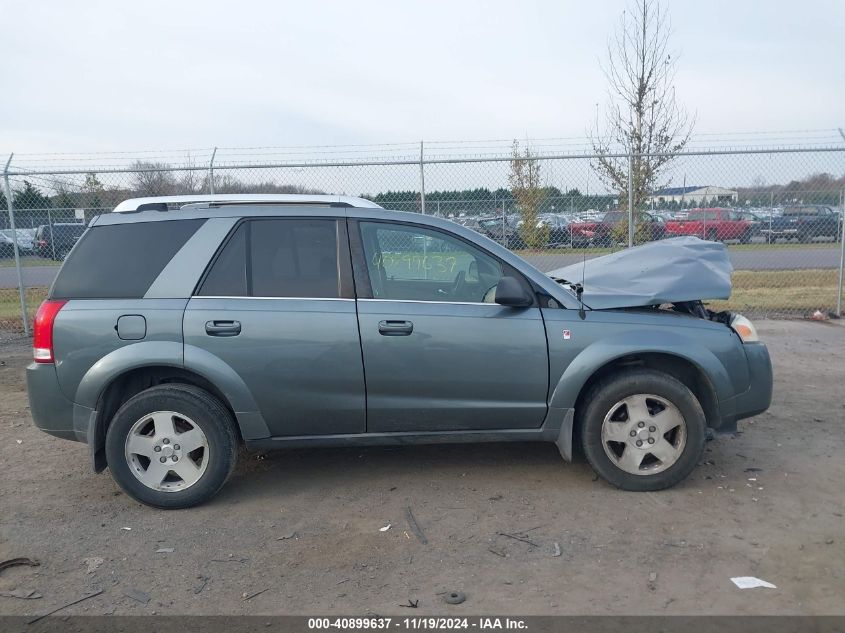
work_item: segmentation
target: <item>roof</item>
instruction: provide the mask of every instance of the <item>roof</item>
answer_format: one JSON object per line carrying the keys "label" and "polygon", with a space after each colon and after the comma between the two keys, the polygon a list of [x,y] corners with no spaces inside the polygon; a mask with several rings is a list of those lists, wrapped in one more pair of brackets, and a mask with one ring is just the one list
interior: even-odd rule
{"label": "roof", "polygon": [[688,193],[701,189],[706,188],[707,186],[696,185],[698,186],[675,187],[662,189],[654,193],[653,195],[680,195]]}
{"label": "roof", "polygon": [[191,204],[283,204],[337,206],[371,208],[382,208],[377,204],[363,198],[341,195],[309,194],[196,194],[134,198],[123,201],[116,206],[113,212],[124,213],[147,209],[152,210],[163,210],[161,206],[181,206]]}
{"label": "roof", "polygon": [[729,192],[736,193],[734,190],[712,185],[694,185],[690,186],[665,188],[657,191],[651,196],[672,196],[688,194],[701,190],[714,190],[713,193],[724,192]]}

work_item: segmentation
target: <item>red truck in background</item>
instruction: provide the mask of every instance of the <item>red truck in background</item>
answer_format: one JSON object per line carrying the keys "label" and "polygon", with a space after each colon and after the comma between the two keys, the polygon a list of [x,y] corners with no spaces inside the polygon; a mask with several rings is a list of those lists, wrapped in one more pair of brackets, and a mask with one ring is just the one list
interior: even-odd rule
{"label": "red truck in background", "polygon": [[735,239],[743,243],[750,243],[753,231],[753,225],[749,220],[743,219],[740,213],[728,208],[701,208],[690,210],[686,219],[666,220],[666,231],[667,237],[690,235],[713,241],[719,241]]}

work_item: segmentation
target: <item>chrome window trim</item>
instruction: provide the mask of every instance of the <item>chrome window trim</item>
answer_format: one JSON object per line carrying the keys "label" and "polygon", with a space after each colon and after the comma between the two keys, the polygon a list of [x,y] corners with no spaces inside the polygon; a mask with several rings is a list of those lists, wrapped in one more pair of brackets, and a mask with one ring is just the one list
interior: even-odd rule
{"label": "chrome window trim", "polygon": [[352,298],[328,297],[284,297],[262,296],[220,296],[194,295],[190,299],[234,299],[257,300],[298,300],[321,301],[356,301]]}
{"label": "chrome window trim", "polygon": [[405,303],[434,304],[461,305],[476,305],[485,306],[506,307],[496,303],[478,302],[437,301],[416,300],[398,299],[366,298],[361,298],[357,301],[368,302],[382,302]]}

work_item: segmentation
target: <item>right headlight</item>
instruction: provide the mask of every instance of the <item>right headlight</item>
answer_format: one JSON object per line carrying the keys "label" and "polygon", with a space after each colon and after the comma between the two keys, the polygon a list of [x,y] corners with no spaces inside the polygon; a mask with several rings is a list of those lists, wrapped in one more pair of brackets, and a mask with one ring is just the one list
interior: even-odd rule
{"label": "right headlight", "polygon": [[759,342],[759,337],[756,328],[750,320],[742,315],[736,314],[732,316],[730,323],[731,328],[738,334],[744,343],[753,342]]}

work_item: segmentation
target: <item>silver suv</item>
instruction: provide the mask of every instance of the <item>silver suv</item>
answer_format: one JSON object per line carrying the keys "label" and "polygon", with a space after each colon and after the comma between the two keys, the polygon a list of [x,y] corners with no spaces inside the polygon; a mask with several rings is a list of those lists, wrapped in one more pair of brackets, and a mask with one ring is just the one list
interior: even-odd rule
{"label": "silver suv", "polygon": [[[682,267],[698,256],[704,267],[689,274],[691,281],[645,294],[608,292],[601,282],[601,261],[581,270],[585,286],[542,273],[487,237],[443,219],[383,210],[367,200],[341,197],[211,196],[198,200],[166,198],[126,201],[113,213],[96,217],[68,256],[35,320],[34,361],[26,370],[32,415],[37,426],[54,436],[88,443],[96,472],[109,468],[116,482],[137,501],[163,508],[186,507],[205,501],[222,487],[235,465],[238,445],[254,448],[506,441],[555,442],[565,460],[572,459],[574,439],[596,472],[615,486],[630,490],[659,490],[683,480],[700,460],[707,430],[734,431],[737,420],[767,409],[773,384],[768,353],[747,318],[706,310],[699,299],[725,293],[725,247],[688,237],[632,249],[624,254],[643,263],[657,257],[666,268],[677,250]],[[633,289],[650,283],[642,271]]]}

